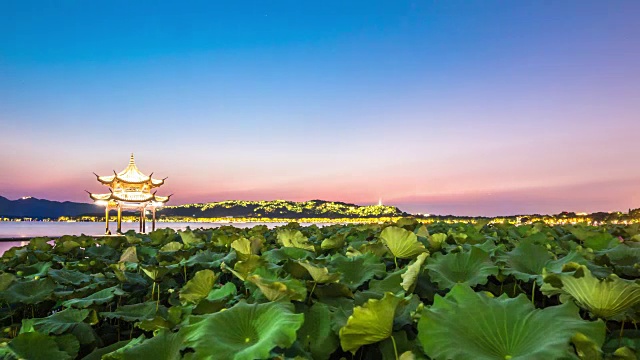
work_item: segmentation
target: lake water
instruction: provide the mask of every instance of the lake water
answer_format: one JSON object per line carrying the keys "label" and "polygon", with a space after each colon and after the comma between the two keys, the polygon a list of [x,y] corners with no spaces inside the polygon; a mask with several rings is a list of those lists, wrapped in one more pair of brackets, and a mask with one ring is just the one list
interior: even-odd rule
{"label": "lake water", "polygon": [[[44,237],[57,237],[65,235],[103,235],[105,231],[104,223],[96,222],[0,222],[0,254],[12,247],[25,245],[28,242],[19,240],[19,238]],[[188,227],[193,228],[213,228],[221,226],[230,225],[241,228],[252,227],[258,225],[265,225],[271,228],[287,224],[285,223],[189,223],[177,222],[173,223],[165,222],[155,224],[157,228],[171,228],[177,230],[183,230]],[[138,223],[132,223],[122,222],[122,231],[135,230],[136,232],[139,228]],[[110,230],[115,234],[116,227],[116,223],[110,224]],[[147,226],[149,231],[151,226],[149,222]],[[9,241],[1,239],[11,239]]]}

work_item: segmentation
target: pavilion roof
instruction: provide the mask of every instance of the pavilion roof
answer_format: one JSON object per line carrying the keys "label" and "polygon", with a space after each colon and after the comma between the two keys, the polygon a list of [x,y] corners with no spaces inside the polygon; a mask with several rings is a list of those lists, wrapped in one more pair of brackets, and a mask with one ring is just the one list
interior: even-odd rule
{"label": "pavilion roof", "polygon": [[128,166],[117,174],[114,169],[114,175],[102,176],[98,176],[96,173],[97,180],[106,185],[110,185],[117,180],[123,183],[136,184],[150,183],[151,187],[158,187],[164,184],[165,179],[156,179],[151,176],[154,174],[146,175],[139,170],[136,165],[133,153],[132,152]]}
{"label": "pavilion roof", "polygon": [[108,193],[99,194],[89,193],[90,198],[96,201],[120,201],[132,203],[141,203],[153,201],[154,202],[165,203],[170,200],[171,195],[167,196],[159,196],[154,193],[144,192],[127,192],[115,193],[112,192]]}

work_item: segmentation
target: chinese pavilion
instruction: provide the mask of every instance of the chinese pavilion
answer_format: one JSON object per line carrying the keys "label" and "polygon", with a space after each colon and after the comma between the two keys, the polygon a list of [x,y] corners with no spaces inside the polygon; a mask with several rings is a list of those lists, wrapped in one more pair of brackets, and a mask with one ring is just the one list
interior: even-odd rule
{"label": "chinese pavilion", "polygon": [[139,232],[146,232],[146,212],[149,208],[152,213],[152,231],[155,230],[156,214],[156,208],[163,206],[169,199],[171,195],[167,196],[157,196],[155,190],[152,194],[151,190],[157,188],[163,185],[166,178],[162,179],[156,179],[152,177],[153,173],[147,176],[142,173],[136,166],[133,154],[131,154],[130,160],[128,166],[121,172],[106,176],[100,176],[94,173],[100,183],[109,187],[109,193],[96,194],[88,192],[90,197],[94,200],[96,204],[105,206],[106,234],[110,234],[109,227],[109,214],[110,210],[117,209],[117,233],[121,233],[122,213],[123,210],[133,210],[140,211],[140,221]]}

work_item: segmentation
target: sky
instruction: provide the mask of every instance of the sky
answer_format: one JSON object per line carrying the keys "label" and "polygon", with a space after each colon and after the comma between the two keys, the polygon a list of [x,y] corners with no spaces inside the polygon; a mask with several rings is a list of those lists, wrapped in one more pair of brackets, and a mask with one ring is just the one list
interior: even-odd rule
{"label": "sky", "polygon": [[633,0],[609,1],[286,1],[0,1],[0,195],[13,199],[26,195],[54,200],[90,201],[85,191],[106,192],[91,172],[106,175],[124,168],[132,151],[141,171],[169,179],[157,194],[173,194],[172,204],[227,200],[320,199],[367,204],[382,202],[409,212],[466,215],[491,215],[626,210],[640,206],[640,2]]}

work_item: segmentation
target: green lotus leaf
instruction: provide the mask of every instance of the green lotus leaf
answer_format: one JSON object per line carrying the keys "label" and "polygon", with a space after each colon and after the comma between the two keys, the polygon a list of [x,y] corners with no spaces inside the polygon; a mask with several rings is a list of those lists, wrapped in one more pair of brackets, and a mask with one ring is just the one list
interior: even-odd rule
{"label": "green lotus leaf", "polygon": [[235,260],[236,254],[235,252],[230,252],[229,254],[219,253],[215,253],[208,249],[202,251],[198,251],[195,255],[193,255],[186,260],[181,261],[180,266],[192,267],[196,266],[200,266],[204,268],[219,268],[223,262],[230,263]]}
{"label": "green lotus leaf", "polygon": [[57,335],[72,331],[76,328],[79,327],[86,331],[90,326],[82,321],[86,319],[90,312],[89,310],[79,310],[70,308],[55,313],[45,318],[28,319],[28,326],[25,325],[26,318],[23,322],[23,328],[32,328],[40,333],[48,335],[52,334]]}
{"label": "green lotus leaf", "polygon": [[265,297],[270,301],[290,301],[290,300],[305,301],[307,294],[307,289],[300,281],[293,279],[268,279],[256,274],[248,276],[246,280],[256,285]]}
{"label": "green lotus leaf", "polygon": [[321,285],[317,286],[314,292],[315,296],[319,298],[339,298],[344,297],[353,298],[353,294],[350,288],[344,284],[340,283],[327,283],[329,284]]}
{"label": "green lotus leaf", "polygon": [[301,231],[293,229],[280,229],[277,234],[277,239],[283,246],[288,247],[298,248],[314,252],[315,250],[314,246],[308,241],[307,237],[304,236]]}
{"label": "green lotus leaf", "polygon": [[54,282],[48,278],[43,279],[24,281],[19,281],[11,283],[8,288],[0,293],[0,298],[11,304],[19,303],[30,304],[36,304],[45,300],[50,299],[56,286]]}
{"label": "green lotus leaf", "polygon": [[427,237],[427,240],[431,249],[434,250],[440,250],[448,237],[448,235],[444,233],[436,233]]}
{"label": "green lotus leaf", "polygon": [[94,246],[87,247],[84,251],[84,255],[95,259],[112,260],[118,260],[120,255],[118,251],[111,247],[107,246]]}
{"label": "green lotus leaf", "polygon": [[163,266],[153,265],[146,265],[148,266],[143,265],[141,267],[143,271],[151,280],[155,281],[159,281],[163,276],[167,274],[170,270],[169,268]]}
{"label": "green lotus leaf", "polygon": [[398,297],[390,293],[386,293],[382,299],[378,300],[371,299],[362,306],[355,307],[352,314],[348,319],[346,325],[340,329],[339,333],[340,343],[343,350],[352,352],[354,354],[361,346],[376,343],[385,339],[391,335],[396,308],[403,301],[403,297]]}
{"label": "green lotus leaf", "polygon": [[472,245],[469,251],[453,253],[449,253],[445,255],[438,253],[429,259],[426,267],[433,282],[437,283],[441,289],[449,289],[458,284],[466,284],[473,286],[480,284],[486,284],[489,276],[498,274],[498,267],[492,262],[488,253]]}
{"label": "green lotus leaf", "polygon": [[602,349],[601,351],[602,344],[597,344],[593,339],[586,335],[582,333],[577,333],[572,337],[571,341],[575,348],[577,354],[580,359],[601,360],[602,358]]}
{"label": "green lotus leaf", "polygon": [[520,242],[514,249],[503,256],[498,258],[506,264],[503,272],[506,275],[513,275],[517,280],[526,281],[539,279],[540,284],[541,280],[542,271],[553,258],[546,248],[540,245],[534,244],[530,242]]}
{"label": "green lotus leaf", "polygon": [[282,247],[284,248],[275,249],[267,251],[262,254],[262,258],[266,261],[270,263],[276,264],[280,264],[286,261],[291,261],[307,259],[313,259],[316,255],[312,252],[302,249],[290,247]]}
{"label": "green lotus leaf", "polygon": [[45,252],[48,251],[54,247],[48,243],[52,240],[51,239],[42,237],[36,237],[31,239],[30,239],[28,244],[26,245],[29,250],[37,250]]}
{"label": "green lotus leaf", "polygon": [[429,237],[430,235],[426,225],[422,224],[415,228],[414,232],[418,237],[425,238]]}
{"label": "green lotus leaf", "polygon": [[422,253],[417,257],[415,262],[408,266],[406,271],[401,275],[402,281],[401,285],[404,290],[408,292],[412,292],[417,280],[418,276],[422,269],[422,266],[426,260],[428,253]]}
{"label": "green lotus leaf", "polygon": [[217,280],[217,276],[213,271],[206,269],[195,273],[194,277],[188,281],[180,291],[179,297],[180,301],[183,305],[190,304],[196,304],[201,300],[206,297],[213,288],[216,280]]}
{"label": "green lotus leaf", "polygon": [[380,299],[386,292],[390,292],[398,295],[404,292],[402,285],[403,279],[402,275],[408,270],[404,268],[387,274],[383,279],[378,280],[374,279],[369,282],[368,289],[371,291],[376,292],[380,295]]}
{"label": "green lotus leaf", "polygon": [[149,233],[148,234],[152,244],[157,246],[161,245],[166,244],[176,239],[176,233],[174,229],[168,228],[160,228],[162,229],[157,229]]}
{"label": "green lotus leaf", "polygon": [[640,247],[634,247],[623,244],[617,246],[598,253],[601,258],[601,261],[607,264],[611,264],[615,269],[616,274],[625,276],[627,277],[636,278],[640,277],[640,267],[637,265],[640,264]]}
{"label": "green lotus leaf", "polygon": [[426,359],[423,354],[422,350],[418,345],[416,340],[408,340],[406,331],[394,331],[391,336],[391,337],[379,343],[379,348],[382,355],[382,360],[396,360],[396,356],[398,360],[414,360],[418,359],[422,360]]}
{"label": "green lotus leaf", "polygon": [[49,269],[48,276],[55,280],[59,284],[72,285],[76,286],[91,282],[92,277],[80,271],[75,270],[61,269],[59,270]]}
{"label": "green lotus leaf", "polygon": [[130,246],[132,247],[127,248],[122,254],[118,262],[123,263],[123,262],[127,262],[138,263],[139,261],[138,257],[137,256],[137,250],[135,246]]}
{"label": "green lotus leaf", "polygon": [[66,352],[72,359],[76,358],[80,349],[80,344],[78,340],[75,335],[69,334],[64,334],[66,335],[56,336],[54,339],[57,345],[60,350]]}
{"label": "green lotus leaf", "polygon": [[182,347],[182,336],[178,333],[173,333],[165,329],[160,329],[156,335],[151,338],[138,341],[133,344],[128,344],[112,352],[102,356],[102,360],[140,360],[144,359],[165,360],[177,360],[182,359],[180,351]]}
{"label": "green lotus leaf", "polygon": [[343,283],[353,290],[354,290],[376,276],[384,276],[386,273],[386,266],[380,262],[380,259],[372,254],[368,253],[366,254],[349,258],[339,254],[333,256],[330,263],[335,271],[342,274],[341,283]]}
{"label": "green lotus leaf", "polygon": [[120,287],[114,286],[94,293],[86,297],[82,298],[77,298],[68,300],[63,302],[62,305],[66,307],[86,308],[95,304],[103,304],[109,302],[113,300],[114,296],[121,296],[127,294]]}
{"label": "green lotus leaf", "polygon": [[297,263],[305,268],[316,283],[322,284],[335,282],[340,279],[340,274],[334,273],[332,275],[326,267],[319,267],[312,264],[307,261],[302,261]]}
{"label": "green lotus leaf", "polygon": [[580,318],[577,307],[569,303],[537,310],[523,294],[515,298],[508,298],[505,294],[498,298],[492,298],[480,293],[474,292],[468,285],[458,284],[444,297],[436,296],[433,306],[424,309],[418,324],[418,338],[428,356],[435,359],[476,359],[480,360],[507,359],[557,359],[569,357],[568,348],[573,337],[579,333],[587,335],[600,347],[604,341],[605,335],[605,326],[603,321],[586,321]]}
{"label": "green lotus leaf", "polygon": [[265,266],[265,262],[260,256],[256,255],[248,255],[243,261],[239,261],[234,265],[234,269],[244,277],[245,277],[254,272],[258,268]]}
{"label": "green lotus leaf", "polygon": [[52,360],[50,359],[62,360],[73,359],[72,355],[60,348],[59,344],[56,341],[56,337],[50,336],[36,332],[29,332],[20,334],[7,344],[7,352],[15,358],[17,359],[40,360]]}
{"label": "green lotus leaf", "polygon": [[13,274],[9,273],[1,273],[0,276],[0,291],[4,291],[5,290],[14,282],[16,278]]}
{"label": "green lotus leaf", "polygon": [[638,358],[636,352],[635,352],[631,349],[625,346],[626,347],[622,347],[615,350],[612,357],[613,360],[637,360]]}
{"label": "green lotus leaf", "polygon": [[18,265],[15,269],[17,274],[21,274],[22,277],[28,278],[32,278],[41,277],[47,274],[48,271],[52,264],[51,262],[39,262],[28,266],[23,264]]}
{"label": "green lotus leaf", "polygon": [[54,253],[61,254],[67,254],[76,249],[81,247],[81,244],[71,239],[66,239],[61,241],[62,237],[58,239],[57,240],[56,238],[54,250],[53,248]]}
{"label": "green lotus leaf", "polygon": [[615,237],[608,233],[602,233],[589,237],[583,241],[583,245],[588,248],[595,250],[603,250],[612,248],[616,246],[620,243],[619,239]]}
{"label": "green lotus leaf", "polygon": [[238,254],[238,258],[241,260],[246,260],[249,256],[253,254],[252,252],[251,241],[243,237],[233,241],[231,244],[231,248],[233,248]]}
{"label": "green lotus leaf", "polygon": [[379,257],[384,257],[389,251],[388,247],[384,244],[382,242],[372,241],[364,244],[359,247],[358,250],[361,254],[370,253],[375,255]]}
{"label": "green lotus leaf", "polygon": [[191,229],[187,228],[186,230],[182,231],[178,231],[178,233],[183,243],[184,243],[187,248],[193,247],[201,244],[204,243],[204,238],[201,234],[193,232]]}
{"label": "green lotus leaf", "polygon": [[181,250],[183,250],[182,249],[184,245],[182,243],[174,241],[167,243],[160,248],[160,251],[163,252],[175,252]]}
{"label": "green lotus leaf", "polygon": [[625,311],[640,303],[640,285],[628,280],[620,279],[617,275],[613,274],[601,280],[593,276],[591,272],[585,265],[579,265],[575,263],[570,263],[565,268],[571,272],[555,273],[544,272],[543,277],[545,284],[541,287],[541,291],[548,296],[560,294],[561,301],[565,302],[570,299],[574,300],[577,305],[598,317],[606,319],[613,319],[623,315]]}
{"label": "green lotus leaf", "polygon": [[321,248],[324,250],[338,249],[343,247],[346,239],[347,234],[345,233],[336,233],[328,238],[324,239],[321,244]]}
{"label": "green lotus leaf", "polygon": [[127,345],[132,342],[137,341],[138,343],[144,340],[135,338],[131,340],[126,340],[117,342],[108,346],[96,349],[82,359],[83,360],[101,360],[102,356],[113,352]]}
{"label": "green lotus leaf", "polygon": [[311,354],[314,359],[327,360],[339,345],[339,340],[335,333],[331,330],[331,319],[328,306],[322,303],[317,303],[304,311],[304,322],[298,331],[297,338],[303,349]]}
{"label": "green lotus leaf", "polygon": [[184,346],[195,349],[194,358],[205,360],[224,360],[228,359],[241,360],[248,360],[269,358],[271,350],[277,347],[287,348],[293,344],[296,339],[296,332],[302,325],[304,321],[304,315],[294,313],[294,306],[290,303],[274,302],[262,304],[248,304],[241,302],[227,310],[208,315],[191,318],[190,324],[180,330]]}
{"label": "green lotus leaf", "polygon": [[219,311],[226,307],[226,305],[237,293],[237,288],[232,282],[228,282],[221,287],[213,290],[208,294],[206,298],[202,300],[198,303],[197,307],[193,309],[192,314],[197,315],[214,313]]}
{"label": "green lotus leaf", "polygon": [[382,241],[389,249],[394,256],[398,258],[412,258],[427,251],[423,244],[419,242],[415,233],[395,226],[391,226],[386,228],[381,232],[380,237]]}
{"label": "green lotus leaf", "polygon": [[163,306],[158,306],[155,300],[129,305],[122,305],[112,312],[101,312],[99,316],[112,319],[119,319],[130,322],[154,319],[158,313],[166,317],[166,308]]}

